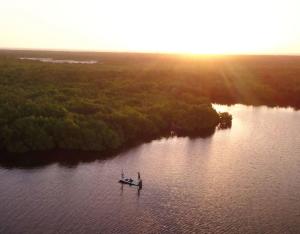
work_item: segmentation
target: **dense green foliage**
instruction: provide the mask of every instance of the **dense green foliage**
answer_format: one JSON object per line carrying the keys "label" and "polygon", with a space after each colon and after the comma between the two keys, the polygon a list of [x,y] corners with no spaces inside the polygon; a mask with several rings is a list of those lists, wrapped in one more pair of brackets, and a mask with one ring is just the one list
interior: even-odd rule
{"label": "dense green foliage", "polygon": [[[288,57],[248,56],[242,57],[191,57],[164,55],[140,54],[84,53],[15,51],[0,51],[0,150],[15,152],[37,151],[51,149],[75,149],[93,151],[104,151],[111,150],[147,139],[152,139],[166,134],[172,130],[183,135],[196,135],[213,130],[219,122],[219,117],[209,102],[228,103],[241,103],[257,105],[288,105],[298,108],[300,104],[300,78],[300,57]],[[45,63],[37,61],[21,60],[18,57],[50,57],[55,59],[98,60],[98,64],[63,64]]]}
{"label": "dense green foliage", "polygon": [[124,68],[120,65],[100,64],[95,65],[65,64],[52,64],[33,61],[20,60],[16,57],[2,56],[0,62],[0,147],[4,151],[17,152],[36,151],[54,149],[73,149],[92,151],[104,151],[117,149],[125,145],[161,136],[175,129],[177,133],[189,135],[202,133],[212,129],[218,124],[218,116],[207,100],[190,93],[180,83],[156,76],[149,77],[145,71],[145,76],[136,73],[141,69],[135,68],[131,70],[128,66]]}

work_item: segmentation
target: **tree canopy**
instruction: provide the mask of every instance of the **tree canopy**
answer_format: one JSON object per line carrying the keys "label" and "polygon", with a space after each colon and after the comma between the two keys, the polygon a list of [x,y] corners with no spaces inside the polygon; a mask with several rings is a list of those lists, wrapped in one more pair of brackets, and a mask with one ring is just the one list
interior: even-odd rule
{"label": "tree canopy", "polygon": [[[257,105],[289,105],[299,109],[300,103],[300,58],[255,56],[237,57],[191,57],[163,55],[95,53],[38,52],[22,51],[0,51],[0,150],[11,152],[23,152],[56,149],[71,149],[89,151],[103,151],[118,149],[126,145],[163,136],[172,131],[182,135],[197,135],[214,130],[220,121],[219,115],[212,107],[211,102],[231,104],[238,103]],[[98,60],[97,64],[58,64],[18,59],[25,56],[32,57],[52,57],[56,59],[89,59]]]}

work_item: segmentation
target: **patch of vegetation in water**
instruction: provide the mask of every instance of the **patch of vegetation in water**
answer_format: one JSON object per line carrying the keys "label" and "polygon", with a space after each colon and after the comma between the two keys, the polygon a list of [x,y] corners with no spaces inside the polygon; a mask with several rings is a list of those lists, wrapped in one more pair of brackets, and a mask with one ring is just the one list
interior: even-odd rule
{"label": "patch of vegetation in water", "polygon": [[220,129],[224,129],[231,128],[232,124],[232,115],[227,112],[220,112],[219,115],[219,123],[218,128]]}

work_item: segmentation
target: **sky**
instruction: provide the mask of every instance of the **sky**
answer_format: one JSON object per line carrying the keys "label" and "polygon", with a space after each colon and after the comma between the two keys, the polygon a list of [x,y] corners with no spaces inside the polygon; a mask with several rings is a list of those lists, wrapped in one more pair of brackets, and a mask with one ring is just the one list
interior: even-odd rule
{"label": "sky", "polygon": [[151,52],[191,53],[198,54],[300,54],[300,0],[25,0],[0,0],[0,48],[45,49],[63,50],[106,51]]}

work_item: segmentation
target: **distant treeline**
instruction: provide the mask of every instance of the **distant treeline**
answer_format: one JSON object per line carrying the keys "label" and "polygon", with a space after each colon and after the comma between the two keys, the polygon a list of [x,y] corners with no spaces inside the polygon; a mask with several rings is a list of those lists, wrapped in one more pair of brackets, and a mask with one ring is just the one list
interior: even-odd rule
{"label": "distant treeline", "polygon": [[[41,52],[19,51],[0,51],[0,150],[11,152],[37,151],[55,149],[65,149],[93,151],[106,151],[118,149],[126,145],[166,135],[171,131],[188,136],[212,133],[220,120],[218,114],[209,103],[214,102],[230,104],[237,103],[260,105],[300,107],[300,58],[296,57],[195,57],[167,55],[139,54]],[[97,60],[98,64],[53,64],[19,59],[19,57],[49,57],[54,59]]]}

